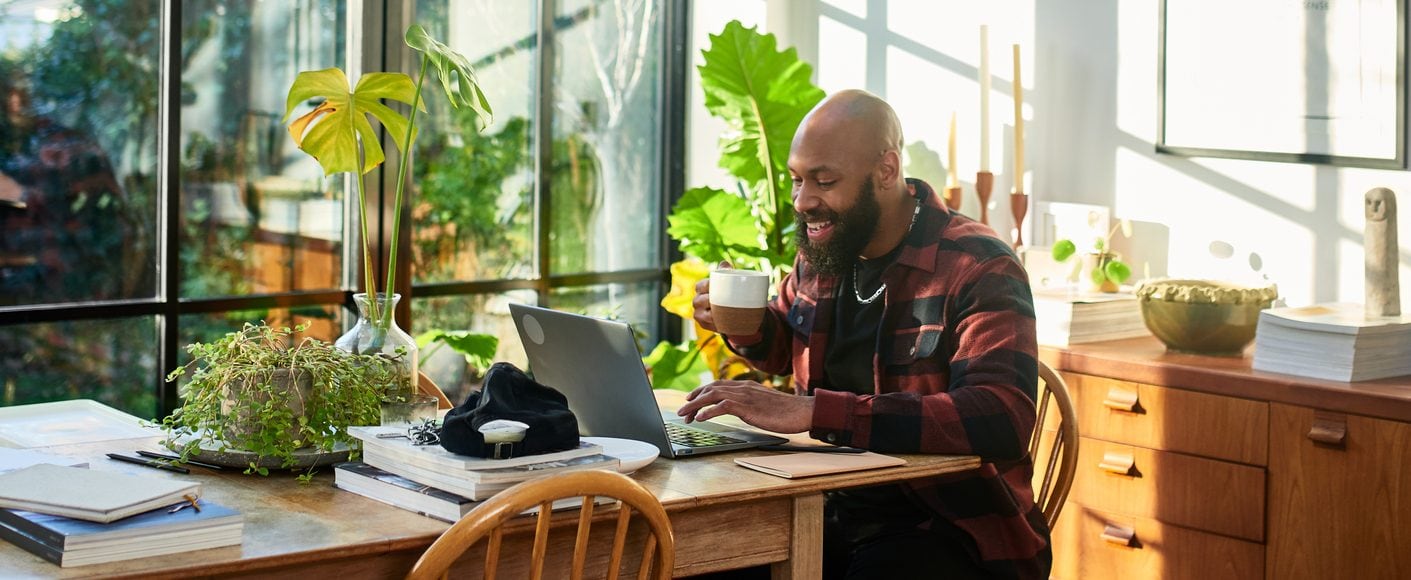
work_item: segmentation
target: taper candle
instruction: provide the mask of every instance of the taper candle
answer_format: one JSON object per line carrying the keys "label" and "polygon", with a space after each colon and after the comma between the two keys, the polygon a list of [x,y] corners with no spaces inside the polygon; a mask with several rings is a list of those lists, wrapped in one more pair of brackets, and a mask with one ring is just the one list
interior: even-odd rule
{"label": "taper candle", "polygon": [[947,168],[948,172],[947,187],[952,188],[959,186],[957,167],[957,114],[954,110],[950,121],[948,143],[948,161]]}
{"label": "taper candle", "polygon": [[1024,169],[1024,139],[1022,83],[1020,60],[1020,44],[1013,44],[1013,77],[1014,127],[1014,157],[1013,192],[1018,193],[1024,193],[1023,177]]}
{"label": "taper candle", "polygon": [[984,172],[990,171],[990,110],[989,94],[991,89],[988,50],[988,25],[980,25],[980,48],[979,71],[980,99],[980,152],[979,171]]}

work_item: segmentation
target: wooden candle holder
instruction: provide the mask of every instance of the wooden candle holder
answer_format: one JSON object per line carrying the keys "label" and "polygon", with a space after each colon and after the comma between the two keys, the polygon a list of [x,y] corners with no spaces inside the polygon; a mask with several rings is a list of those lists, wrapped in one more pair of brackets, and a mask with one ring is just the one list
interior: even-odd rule
{"label": "wooden candle holder", "polygon": [[1013,223],[1014,225],[1012,233],[1013,247],[1017,250],[1025,244],[1022,238],[1022,224],[1027,212],[1027,208],[1029,200],[1029,196],[1021,191],[1016,191],[1010,194],[1011,210],[1014,219]]}
{"label": "wooden candle holder", "polygon": [[988,225],[988,203],[991,197],[993,187],[994,179],[993,173],[988,171],[981,171],[976,174],[975,188],[980,202],[980,222]]}
{"label": "wooden candle holder", "polygon": [[946,189],[945,198],[945,205],[952,211],[957,211],[960,209],[962,202],[962,188],[958,186],[956,187],[951,187]]}

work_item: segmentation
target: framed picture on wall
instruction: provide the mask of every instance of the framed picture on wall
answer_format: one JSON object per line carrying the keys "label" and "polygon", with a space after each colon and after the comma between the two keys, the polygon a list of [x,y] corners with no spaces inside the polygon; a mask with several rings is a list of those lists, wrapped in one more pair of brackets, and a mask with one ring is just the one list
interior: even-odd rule
{"label": "framed picture on wall", "polygon": [[1160,9],[1158,153],[1395,169],[1405,168],[1405,0],[1162,0]]}

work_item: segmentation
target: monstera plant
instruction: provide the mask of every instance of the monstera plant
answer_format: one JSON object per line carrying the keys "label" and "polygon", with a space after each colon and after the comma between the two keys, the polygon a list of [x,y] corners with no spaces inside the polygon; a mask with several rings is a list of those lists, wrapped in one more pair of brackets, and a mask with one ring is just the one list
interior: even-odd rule
{"label": "monstera plant", "polygon": [[[397,362],[403,370],[398,380],[387,388],[385,397],[395,399],[410,395],[417,382],[417,347],[413,339],[393,323],[392,312],[398,297],[394,294],[403,203],[412,147],[417,135],[417,113],[424,108],[421,91],[429,70],[434,69],[452,108],[468,107],[475,112],[477,132],[489,122],[492,111],[467,59],[429,36],[420,25],[411,25],[405,33],[405,44],[421,54],[419,71],[415,80],[403,73],[374,72],[363,75],[354,87],[340,68],[301,72],[289,89],[285,121],[305,102],[318,102],[314,109],[289,122],[289,131],[296,145],[316,159],[326,175],[351,172],[355,177],[360,221],[365,294],[354,295],[361,314],[358,324],[335,343],[340,348],[359,354],[380,354]],[[393,218],[384,292],[379,294],[368,227],[367,200],[363,176],[384,162],[386,158],[370,119],[377,119],[401,153],[396,182]],[[410,105],[406,117],[383,102],[392,101]]]}
{"label": "monstera plant", "polygon": [[[776,38],[732,20],[719,35],[710,35],[711,46],[703,52],[704,64],[698,67],[707,111],[726,122],[729,130],[720,138],[720,165],[738,180],[736,192],[707,187],[688,189],[668,217],[668,232],[688,258],[672,266],[672,289],[661,306],[691,322],[695,282],[708,275],[708,265],[727,259],[736,266],[772,272],[775,282],[791,267],[796,250],[794,235],[794,214],[787,160],[793,135],[805,115],[826,95],[810,81],[813,67],[799,59],[794,48],[778,51]],[[696,341],[678,345],[662,342],[644,361],[651,367],[654,387],[693,389],[704,371],[716,377],[734,377],[748,369],[741,363],[731,363],[729,354],[715,334],[696,326]]]}

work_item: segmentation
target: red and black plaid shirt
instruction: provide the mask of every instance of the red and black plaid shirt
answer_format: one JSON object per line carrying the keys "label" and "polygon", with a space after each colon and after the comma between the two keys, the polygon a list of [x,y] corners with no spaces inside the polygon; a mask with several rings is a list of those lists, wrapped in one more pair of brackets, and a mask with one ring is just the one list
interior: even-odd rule
{"label": "red and black plaid shirt", "polygon": [[793,374],[796,391],[816,397],[811,436],[832,443],[894,453],[976,454],[983,465],[974,471],[907,482],[906,487],[938,517],[954,524],[975,539],[983,565],[1000,575],[1019,578],[1046,578],[1049,567],[1048,529],[1031,493],[1032,461],[1026,444],[1034,427],[1037,372],[1034,311],[1027,274],[1008,245],[986,226],[948,210],[926,182],[909,178],[908,183],[923,205],[894,264],[883,273],[885,305],[873,360],[875,394],[861,395],[826,388],[825,356],[833,325],[838,278],[815,274],[800,255],[793,272],[782,281],[760,335],[732,338],[730,346],[760,370],[775,374]]}

